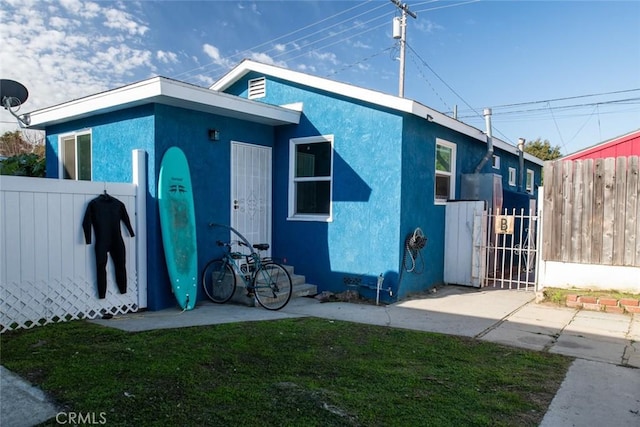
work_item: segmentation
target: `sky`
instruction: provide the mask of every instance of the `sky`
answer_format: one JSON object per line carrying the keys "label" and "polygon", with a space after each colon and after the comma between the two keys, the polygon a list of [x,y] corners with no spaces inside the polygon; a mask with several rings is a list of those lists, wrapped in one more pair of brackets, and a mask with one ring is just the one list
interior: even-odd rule
{"label": "sky", "polygon": [[[392,37],[392,20],[401,12],[390,0],[356,1],[157,1],[3,0],[0,10],[0,78],[19,81],[29,89],[29,98],[17,114],[40,109],[160,75],[206,88],[246,58],[394,95],[399,93],[399,42]],[[640,128],[640,1],[501,1],[469,0],[436,1],[406,0],[407,6],[418,18],[407,17],[407,37],[404,96],[450,116],[455,109],[459,120],[485,131],[483,108],[492,108],[493,136],[515,145],[519,138],[548,140],[565,155]],[[0,110],[0,133],[19,129],[13,117],[5,109]]]}

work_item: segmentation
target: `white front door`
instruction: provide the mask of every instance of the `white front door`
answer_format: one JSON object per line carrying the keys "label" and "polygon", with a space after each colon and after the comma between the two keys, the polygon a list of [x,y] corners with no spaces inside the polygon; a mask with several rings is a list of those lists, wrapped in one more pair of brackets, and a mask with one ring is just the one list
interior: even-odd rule
{"label": "white front door", "polygon": [[[272,191],[272,149],[267,147],[238,142],[232,142],[231,167],[231,226],[243,235],[251,244],[264,243],[271,245]],[[264,255],[271,256],[270,250]],[[236,240],[233,235],[231,240]]]}

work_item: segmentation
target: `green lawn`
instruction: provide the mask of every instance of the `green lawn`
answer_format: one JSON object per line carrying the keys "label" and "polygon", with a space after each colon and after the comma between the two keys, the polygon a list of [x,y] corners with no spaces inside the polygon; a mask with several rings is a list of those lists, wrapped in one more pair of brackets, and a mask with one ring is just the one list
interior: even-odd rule
{"label": "green lawn", "polygon": [[66,411],[102,413],[108,425],[147,426],[197,426],[210,425],[233,426],[463,426],[521,426],[538,425],[562,380],[572,359],[558,355],[528,351],[459,337],[311,318],[241,323],[135,333],[128,333],[82,321],[56,324],[3,334],[0,338],[2,365],[44,388]]}

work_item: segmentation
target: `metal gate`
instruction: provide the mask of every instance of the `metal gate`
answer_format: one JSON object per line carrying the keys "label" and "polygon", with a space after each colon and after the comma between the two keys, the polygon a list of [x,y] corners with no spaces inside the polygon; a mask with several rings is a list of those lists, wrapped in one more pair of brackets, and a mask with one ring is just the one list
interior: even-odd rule
{"label": "metal gate", "polygon": [[538,229],[538,217],[535,209],[506,210],[496,213],[490,209],[482,212],[482,224],[486,224],[485,236],[482,240],[482,245],[479,249],[484,258],[484,273],[481,283],[481,287],[491,286],[509,289],[527,290],[534,291],[537,280],[539,247],[537,243]]}

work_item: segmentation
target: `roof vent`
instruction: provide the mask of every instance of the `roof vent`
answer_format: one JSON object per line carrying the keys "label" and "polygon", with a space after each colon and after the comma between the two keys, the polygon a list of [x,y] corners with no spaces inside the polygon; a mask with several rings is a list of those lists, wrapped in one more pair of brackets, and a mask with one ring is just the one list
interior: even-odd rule
{"label": "roof vent", "polygon": [[262,98],[266,96],[266,79],[263,77],[254,79],[248,81],[248,99]]}

